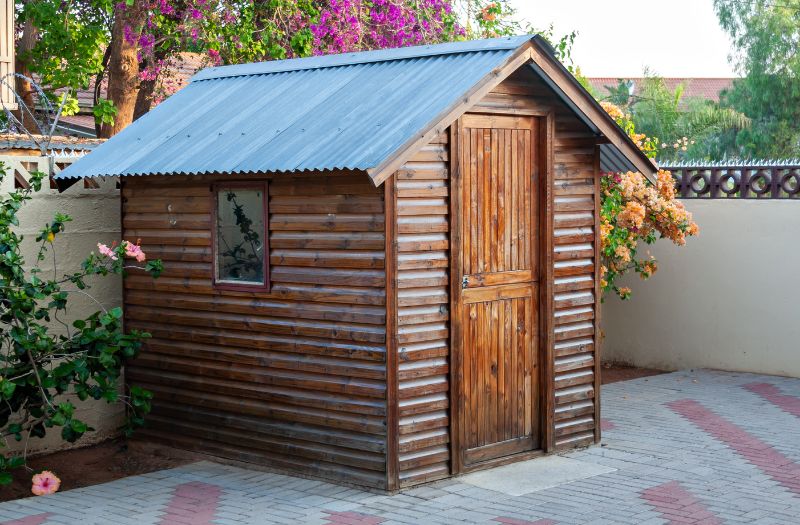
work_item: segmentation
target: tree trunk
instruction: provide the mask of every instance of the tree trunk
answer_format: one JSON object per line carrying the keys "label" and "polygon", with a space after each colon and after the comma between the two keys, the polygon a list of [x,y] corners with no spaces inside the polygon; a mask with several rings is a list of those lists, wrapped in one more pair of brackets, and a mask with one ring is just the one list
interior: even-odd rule
{"label": "tree trunk", "polygon": [[152,106],[154,92],[157,84],[157,80],[144,80],[140,82],[140,87],[134,109],[133,119],[136,120],[149,111]]}
{"label": "tree trunk", "polygon": [[[109,61],[110,60],[111,46],[109,45],[105,49],[102,61],[102,68],[95,78],[93,90],[92,107],[96,106],[101,98],[103,83],[107,74]],[[101,126],[96,118],[94,122],[95,132],[95,136],[100,137],[101,135]]]}
{"label": "tree trunk", "polygon": [[[153,80],[142,80],[136,102],[133,119],[136,120],[149,111],[152,107],[154,94],[158,84],[161,73],[160,71]],[[168,54],[166,50],[160,49],[156,49],[152,58],[155,63],[168,63],[167,58]],[[153,64],[146,64],[145,65],[150,66]]]}
{"label": "tree trunk", "polygon": [[[38,30],[30,20],[26,20],[23,27],[23,31],[16,50],[16,72],[27,77],[31,77],[31,73],[28,67],[26,56],[27,52],[31,51],[35,45],[38,37]],[[34,112],[34,89],[31,83],[24,79],[17,77],[15,88],[30,113],[21,108],[15,112],[15,116],[19,119],[25,129],[31,133],[39,133],[38,124],[31,120],[30,114]]]}
{"label": "tree trunk", "polygon": [[117,110],[113,125],[103,124],[101,128],[101,137],[106,138],[113,136],[130,124],[133,120],[134,110],[139,90],[139,67],[136,43],[125,41],[125,26],[133,28],[135,35],[144,22],[145,12],[136,2],[133,6],[118,8],[116,12],[112,30],[111,49],[108,76],[108,97],[114,104]]}

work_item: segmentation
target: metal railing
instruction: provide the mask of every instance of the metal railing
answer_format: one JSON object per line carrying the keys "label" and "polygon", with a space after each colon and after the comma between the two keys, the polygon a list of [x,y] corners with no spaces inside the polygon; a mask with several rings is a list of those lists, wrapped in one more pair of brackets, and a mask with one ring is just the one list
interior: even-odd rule
{"label": "metal railing", "polygon": [[788,200],[795,199],[800,200],[800,159],[792,159],[784,161],[761,160],[736,162],[726,161],[715,163],[679,163],[660,166],[670,172],[676,181],[676,191],[681,199],[775,199]]}

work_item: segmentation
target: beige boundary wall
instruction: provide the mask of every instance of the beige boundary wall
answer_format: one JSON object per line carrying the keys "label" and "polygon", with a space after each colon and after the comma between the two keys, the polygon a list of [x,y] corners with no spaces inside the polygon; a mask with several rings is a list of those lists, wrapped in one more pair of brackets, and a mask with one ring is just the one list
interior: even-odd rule
{"label": "beige boundary wall", "polygon": [[[66,213],[74,219],[66,225],[66,231],[58,236],[54,244],[59,275],[76,270],[89,252],[96,251],[97,242],[110,243],[120,237],[120,197],[114,180],[99,181],[98,188],[87,189],[81,181],[77,183],[63,193],[46,188],[35,194],[33,200],[24,205],[19,215],[20,225],[17,231],[25,236],[23,252],[27,267],[36,263],[36,246],[34,239],[44,224],[50,222],[56,212]],[[97,430],[87,434],[74,445],[61,442],[59,429],[51,429],[46,439],[31,439],[28,445],[28,453],[42,453],[102,441],[116,434],[123,421],[124,410],[121,404],[109,405],[104,402],[82,402],[74,398],[79,417]],[[47,158],[25,155],[0,155],[0,160],[9,168],[0,188],[4,194],[14,189],[13,168],[19,177],[27,178],[27,170],[45,170],[49,162]],[[121,282],[116,276],[90,281],[92,295],[107,309],[121,305]],[[64,320],[69,324],[78,316],[85,317],[100,309],[97,303],[80,294],[72,294],[69,299],[72,317]],[[53,275],[52,253],[41,266],[45,275]],[[10,448],[21,450],[25,444],[11,441]],[[77,159],[68,157],[59,159],[59,164],[63,165]]]}
{"label": "beige boundary wall", "polygon": [[604,332],[603,355],[605,361],[671,370],[700,367],[800,377],[800,201],[776,200],[711,200],[685,199],[684,203],[693,214],[701,230],[699,238],[689,239],[687,246],[679,248],[664,240],[649,248],[659,261],[659,272],[645,283],[635,277],[627,279],[626,284],[634,289],[632,299],[623,302],[616,298],[607,298],[602,310]]}

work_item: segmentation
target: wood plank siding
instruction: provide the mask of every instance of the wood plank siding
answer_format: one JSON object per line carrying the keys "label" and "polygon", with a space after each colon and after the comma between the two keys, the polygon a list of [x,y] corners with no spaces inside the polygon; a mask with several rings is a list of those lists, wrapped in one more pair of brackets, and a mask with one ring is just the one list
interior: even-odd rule
{"label": "wood plank siding", "polygon": [[589,444],[599,439],[599,385],[597,345],[599,269],[595,263],[599,251],[597,232],[599,158],[597,150],[597,139],[588,127],[532,72],[521,70],[502,83],[470,111],[485,113],[506,113],[518,115],[553,115],[554,125],[552,144],[552,186],[549,190],[551,202],[542,202],[545,210],[551,209],[552,232],[549,236],[547,220],[541,226],[543,234],[550,237],[550,257],[543,256],[543,261],[550,265],[542,269],[542,275],[553,276],[545,302],[552,302],[552,307],[542,304],[546,322],[543,331],[544,354],[550,358],[545,365],[545,375],[552,375],[552,386],[545,383],[545,406],[551,408],[544,416],[548,441],[546,449],[560,449]]}
{"label": "wood plank siding", "polygon": [[[211,216],[210,182],[228,180],[223,177],[129,177],[123,183],[124,239],[140,239],[147,256],[164,260],[165,273],[156,280],[133,274],[125,282],[125,317],[127,329],[147,330],[153,334],[139,358],[127,368],[128,379],[155,392],[154,407],[143,433],[166,443],[229,458],[378,488],[386,488],[387,411],[384,190],[374,186],[365,174],[330,176],[319,174],[312,177],[278,177],[269,182],[269,240],[272,287],[270,293],[222,290],[212,288]],[[404,366],[403,377],[406,383],[415,372]],[[417,316],[407,309],[402,322]],[[435,359],[445,361],[445,349]],[[444,327],[443,319],[429,319]]]}
{"label": "wood plank siding", "polygon": [[[165,272],[157,281],[136,272],[124,281],[125,326],[153,333],[140,357],[126,371],[129,381],[155,391],[154,410],[143,433],[166,444],[327,479],[391,490],[599,440],[598,311],[598,137],[530,70],[522,68],[490,91],[455,124],[430,140],[377,189],[365,173],[290,175],[125,177],[123,185],[123,237],[140,241],[147,256],[164,260]],[[212,286],[212,184],[232,180],[268,180],[270,291],[221,290]]]}
{"label": "wood plank siding", "polygon": [[450,476],[449,453],[449,272],[449,224],[448,217],[449,173],[448,169],[449,151],[447,134],[441,134],[403,165],[386,184],[394,184],[396,197],[396,278],[399,426],[398,438],[399,486],[405,486]]}
{"label": "wood plank siding", "polygon": [[[509,270],[523,270],[543,264],[536,272],[546,295],[538,296],[530,307],[542,312],[539,321],[531,319],[529,323],[541,338],[542,376],[542,381],[534,383],[541,396],[542,447],[547,451],[585,445],[599,438],[597,391],[595,344],[597,325],[595,244],[598,159],[595,136],[544,83],[527,71],[520,71],[499,85],[470,110],[471,119],[493,125],[490,114],[511,115],[524,119],[538,116],[540,149],[553,152],[548,166],[541,166],[539,177],[545,179],[550,171],[551,188],[539,188],[542,223],[537,225],[536,247],[545,242],[540,261],[509,260]],[[451,281],[450,247],[475,242],[464,233],[456,243],[449,197],[451,180],[448,169],[458,169],[453,144],[457,131],[452,128],[427,145],[388,180],[395,195],[396,279],[397,328],[395,338],[398,351],[397,384],[399,404],[398,441],[398,487],[404,487],[470,470],[463,455],[452,455],[451,447],[469,448],[470,442],[451,427],[450,360],[458,357],[450,354],[454,327],[448,310],[456,288],[486,285],[485,279],[472,283],[470,269],[467,283]],[[522,435],[532,423],[524,418],[519,423]],[[469,303],[464,305],[465,313],[482,305]],[[552,122],[549,133],[543,123]],[[460,292],[456,300],[464,301]]]}

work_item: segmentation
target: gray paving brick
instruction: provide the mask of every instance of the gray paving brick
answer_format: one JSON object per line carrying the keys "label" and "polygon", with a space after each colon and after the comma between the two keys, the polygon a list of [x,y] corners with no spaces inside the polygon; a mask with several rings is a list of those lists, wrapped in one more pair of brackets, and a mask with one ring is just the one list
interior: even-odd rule
{"label": "gray paving brick", "polygon": [[[559,524],[585,524],[659,525],[668,523],[667,513],[688,518],[703,509],[728,524],[797,524],[800,513],[800,494],[793,492],[736,450],[669,409],[667,402],[692,399],[795,463],[800,465],[800,425],[797,417],[742,387],[746,383],[765,382],[776,385],[787,395],[800,396],[800,380],[753,375],[700,371],[674,373],[604,386],[603,417],[615,423],[615,428],[604,433],[604,445],[563,454],[574,459],[618,469],[614,472],[561,485],[517,497],[467,484],[461,477],[407,489],[392,497],[324,482],[203,461],[173,469],[155,472],[40,498],[29,498],[0,504],[0,523],[38,514],[51,513],[47,524],[66,523],[137,525],[163,525],[177,486],[196,481],[221,487],[215,515],[217,525],[329,524],[333,512],[354,512],[384,519],[386,524],[497,524],[496,517],[504,517],[533,522],[540,519],[554,520]],[[675,482],[696,500],[695,507],[675,509],[645,500],[642,493]]]}

